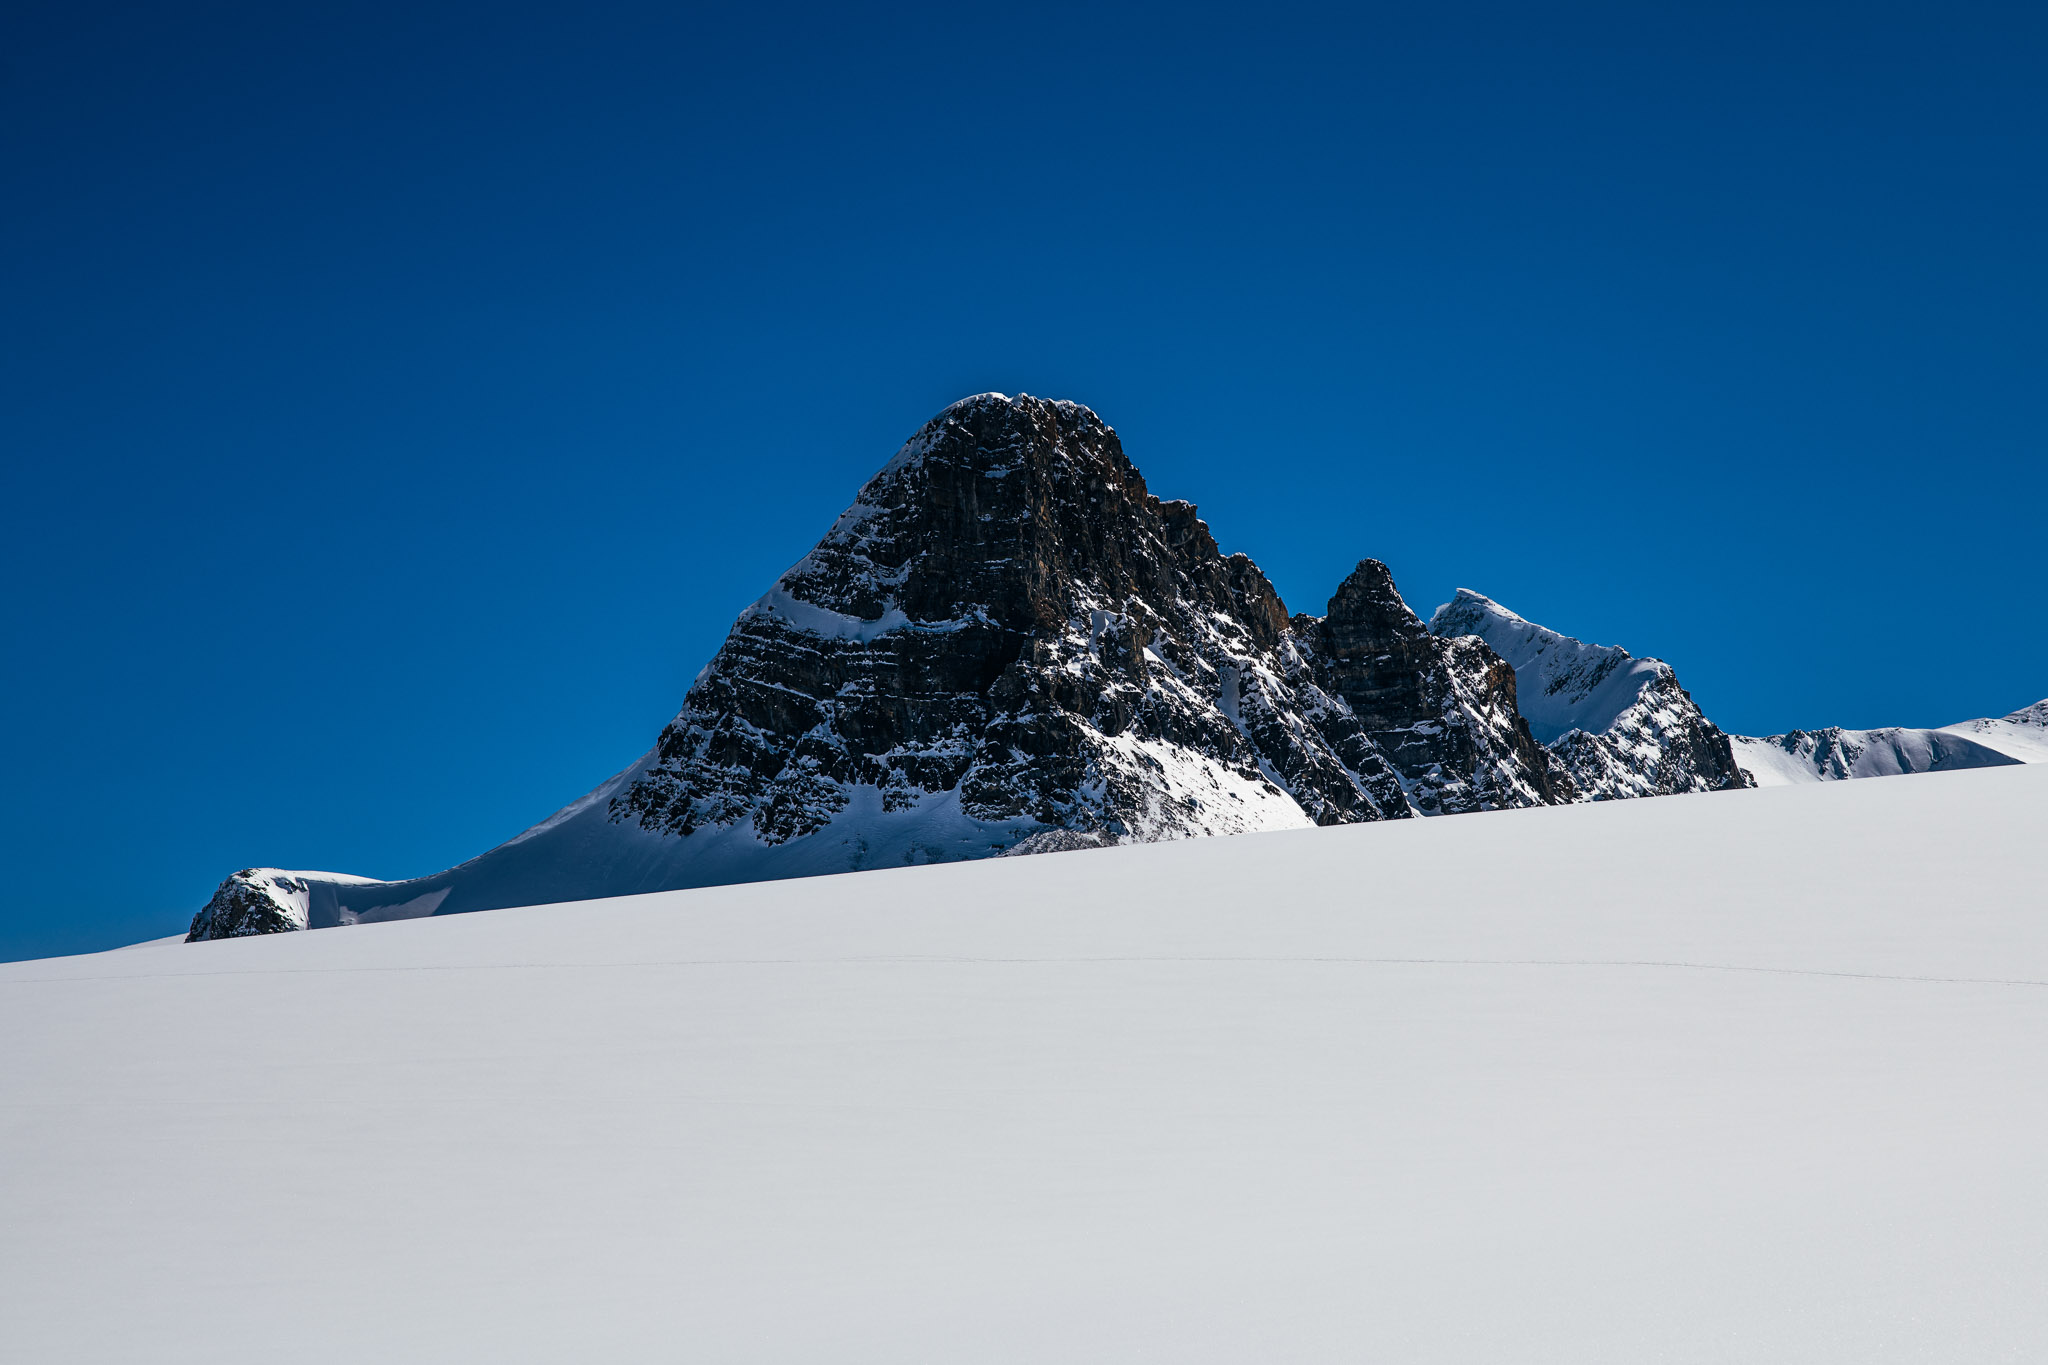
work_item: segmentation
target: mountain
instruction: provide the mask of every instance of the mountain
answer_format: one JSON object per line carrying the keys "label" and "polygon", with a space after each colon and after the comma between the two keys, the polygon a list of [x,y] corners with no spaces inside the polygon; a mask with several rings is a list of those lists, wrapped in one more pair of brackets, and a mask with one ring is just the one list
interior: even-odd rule
{"label": "mountain", "polygon": [[394,883],[329,873],[251,867],[229,877],[192,922],[191,939],[223,938],[693,887],[1107,845],[2048,759],[2048,704],[1939,731],[1821,731],[1732,740],[1706,718],[1667,663],[1563,636],[1466,589],[1425,623],[1406,605],[1384,563],[1362,560],[1317,616],[1291,613],[1247,556],[1223,553],[1193,504],[1153,496],[1113,430],[1085,406],[986,393],[957,402],[926,424],[869,482],[820,542],[740,617],[649,752],[582,799],[478,858],[434,875]]}
{"label": "mountain", "polygon": [[1895,728],[1861,731],[1830,728],[1759,737],[1725,735],[1701,712],[1668,664],[1652,658],[1637,658],[1617,647],[1589,644],[1526,620],[1480,593],[1461,588],[1453,601],[1438,608],[1429,627],[1438,636],[1476,636],[1515,669],[1517,705],[1533,736],[1547,747],[1581,801],[1760,786],[1771,786],[2048,761],[2048,699],[2001,718],[1968,721],[1933,731]]}
{"label": "mountain", "polygon": [[1999,718],[1978,719],[1943,727],[1943,732],[1964,737],[2022,762],[2048,762],[2048,698]]}
{"label": "mountain", "polygon": [[929,422],[877,473],[816,547],[741,616],[649,753],[588,795],[515,838],[459,867],[402,883],[255,867],[233,875],[194,919],[190,937],[207,939],[908,864],[966,860],[1081,841],[1141,842],[1567,802],[1575,797],[1570,772],[1537,742],[1516,707],[1516,672],[1482,640],[1434,635],[1403,602],[1385,565],[1367,559],[1339,586],[1322,616],[1293,615],[1248,557],[1223,554],[1193,504],[1153,496],[1110,427],[1077,404],[985,393],[954,404]]}
{"label": "mountain", "polygon": [[1668,664],[1653,658],[1635,658],[1622,648],[1585,643],[1531,622],[1479,593],[1461,589],[1454,600],[1438,608],[1429,625],[1433,635],[1479,638],[1515,670],[1518,707],[1533,734],[1568,773],[1578,800],[1604,800],[1749,787],[1728,738],[1703,715]]}
{"label": "mountain", "polygon": [[[2023,739],[2028,732],[2009,717],[2003,720],[1979,720],[1937,730],[1896,728],[1850,730],[1834,727],[1762,737],[1735,737],[1738,761],[1762,786],[1770,786],[1998,766],[2048,759],[2048,744],[2042,744],[2031,759],[1973,737],[1970,727],[1988,727],[1982,734],[2001,735],[1997,727],[2011,726]],[[2022,743],[2008,738],[2008,746],[2024,749]]]}

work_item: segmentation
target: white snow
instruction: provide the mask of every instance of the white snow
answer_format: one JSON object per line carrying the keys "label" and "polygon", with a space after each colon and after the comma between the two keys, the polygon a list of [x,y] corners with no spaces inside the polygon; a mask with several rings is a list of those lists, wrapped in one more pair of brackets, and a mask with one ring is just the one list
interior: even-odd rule
{"label": "white snow", "polygon": [[1096,759],[1142,798],[1142,805],[1131,813],[1129,837],[1140,842],[1238,834],[1314,827],[1302,807],[1270,780],[1247,778],[1195,749],[1126,732],[1101,739]]}
{"label": "white snow", "polygon": [[501,847],[511,847],[547,833],[593,812],[605,813],[610,800],[650,767],[658,758],[658,750],[650,750],[593,790],[508,840]]}
{"label": "white snow", "polygon": [[[891,606],[873,621],[851,616],[804,601],[779,586],[757,600],[742,616],[769,615],[777,617],[795,628],[823,638],[851,640],[866,644],[886,634],[907,629],[927,633],[949,633],[958,631],[975,621],[987,619],[978,607],[967,616],[930,622],[913,620],[898,607]],[[785,581],[808,564],[808,560],[785,576]]]}
{"label": "white snow", "polygon": [[2005,765],[2023,761],[1953,727],[1947,730],[1891,728],[1862,731],[1833,728],[1765,737],[1730,736],[1736,761],[1761,786],[1777,786]]}
{"label": "white snow", "polygon": [[2048,698],[2001,718],[1978,719],[1944,727],[1944,731],[1962,736],[2024,762],[2048,762]]}
{"label": "white snow", "polygon": [[1737,764],[1760,787],[1775,787],[1816,783],[1852,776],[1847,770],[1832,774],[1816,761],[1816,747],[1809,745],[1803,751],[1796,743],[1788,748],[1782,741],[1790,737],[1755,737],[1730,735],[1730,742]]}
{"label": "white snow", "polygon": [[379,879],[347,874],[315,870],[293,870],[265,868],[252,870],[265,875],[303,880],[308,879],[329,881],[340,884],[361,885],[380,885]]}
{"label": "white snow", "polygon": [[1893,727],[1873,730],[1818,729],[1764,737],[1730,736],[1738,764],[1763,787],[2021,763],[2048,763],[2048,699],[2002,717],[1977,719],[1930,730]]}
{"label": "white snow", "polygon": [[[369,911],[341,910],[338,915],[338,925],[367,924],[418,918],[432,915],[451,893],[452,888],[444,886],[397,903],[384,905]],[[301,928],[307,928],[302,916]]]}
{"label": "white snow", "polygon": [[[235,878],[270,901],[293,927],[302,930],[309,927],[312,904],[321,891],[335,885],[373,887],[386,884],[376,879],[311,870],[301,871],[265,867],[245,869],[235,874]],[[408,918],[408,913],[380,914],[376,918]],[[431,907],[415,913],[431,913]],[[406,907],[392,907],[402,912]]]}
{"label": "white snow", "polygon": [[1596,735],[1606,733],[1668,666],[1655,659],[1637,659],[1619,647],[1586,643],[1529,621],[1480,593],[1460,588],[1454,601],[1438,607],[1429,624],[1434,634],[1477,634],[1514,669],[1517,676],[1517,706],[1538,743],[1549,744],[1574,728]]}
{"label": "white snow", "polygon": [[799,599],[779,587],[766,594],[748,609],[745,615],[763,614],[778,616],[796,628],[824,638],[855,640],[864,644],[910,624],[909,617],[898,608],[890,607],[878,619],[866,620],[846,615]]}
{"label": "white snow", "polygon": [[1396,822],[863,873],[0,966],[0,1359],[67,1362],[1052,1361],[1970,1362],[2035,1359],[2048,1337],[2048,913],[2048,767],[2012,768]]}

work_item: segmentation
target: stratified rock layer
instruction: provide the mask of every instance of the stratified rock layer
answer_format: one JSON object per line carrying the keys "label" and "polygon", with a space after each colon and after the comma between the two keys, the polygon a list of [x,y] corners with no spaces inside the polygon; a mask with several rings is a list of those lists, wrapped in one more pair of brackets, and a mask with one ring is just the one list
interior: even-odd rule
{"label": "stratified rock layer", "polygon": [[1403,776],[1410,798],[1424,815],[1571,801],[1572,782],[1535,741],[1518,709],[1515,671],[1481,640],[1434,636],[1401,598],[1386,567],[1376,560],[1363,561],[1339,588],[1321,622],[1298,621],[1297,628],[1319,640],[1329,681],[1370,737]]}
{"label": "stratified rock layer", "polygon": [[1514,715],[1512,675],[1482,648],[1436,641],[1400,600],[1384,567],[1368,560],[1333,600],[1328,619],[1290,618],[1270,583],[1244,555],[1224,556],[1192,504],[1155,498],[1107,425],[1073,403],[986,395],[957,404],[920,431],[804,560],[742,618],[659,741],[656,764],[611,803],[615,816],[673,836],[746,822],[769,845],[821,831],[866,787],[881,792],[883,811],[913,809],[937,793],[956,793],[962,814],[983,823],[1159,839],[1555,800],[1553,775]]}

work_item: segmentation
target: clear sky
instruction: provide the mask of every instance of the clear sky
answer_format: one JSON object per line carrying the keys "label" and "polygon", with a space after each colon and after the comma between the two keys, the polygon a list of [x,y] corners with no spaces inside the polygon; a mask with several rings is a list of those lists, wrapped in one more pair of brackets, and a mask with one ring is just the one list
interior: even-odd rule
{"label": "clear sky", "polygon": [[251,863],[409,877],[478,853],[600,781],[646,748],[738,611],[806,550],[902,439],[952,398],[990,388],[1082,400],[1115,425],[1156,493],[1196,500],[1225,549],[1251,553],[1294,609],[1316,611],[1358,557],[1381,557],[1421,611],[1468,585],[1562,631],[1665,658],[1724,729],[1947,724],[2048,696],[2048,388],[2048,11],[2037,5],[950,7],[868,13],[846,6],[101,5],[75,0],[14,10],[0,33],[0,523],[5,864],[0,958],[83,950],[179,931],[224,874]]}

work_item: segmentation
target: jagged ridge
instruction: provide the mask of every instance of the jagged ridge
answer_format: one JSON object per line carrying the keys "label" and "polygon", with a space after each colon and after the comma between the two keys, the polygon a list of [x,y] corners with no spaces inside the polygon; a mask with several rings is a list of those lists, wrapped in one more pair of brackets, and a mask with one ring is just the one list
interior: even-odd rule
{"label": "jagged ridge", "polygon": [[1572,775],[1536,742],[1516,706],[1516,673],[1481,640],[1434,636],[1402,600],[1384,564],[1363,560],[1320,616],[1293,616],[1247,556],[1223,554],[1193,505],[1153,496],[1110,427],[1080,405],[987,393],[956,403],[924,426],[866,487],[817,546],[741,617],[649,754],[581,801],[466,865],[402,883],[303,873],[303,914],[251,915],[265,869],[232,877],[194,922],[193,937],[400,918],[1100,842],[1163,839],[1570,801]]}
{"label": "jagged ridge", "polygon": [[1738,763],[1729,738],[1706,718],[1665,661],[1634,657],[1622,648],[1585,643],[1529,621],[1481,594],[1461,588],[1455,599],[1436,610],[1430,628],[1435,635],[1480,637],[1514,668],[1518,682],[1518,702],[1534,733],[1569,773],[1577,800],[1603,800],[1731,789],[1755,785]]}
{"label": "jagged ridge", "polygon": [[821,830],[863,786],[881,790],[885,812],[954,791],[969,818],[1149,839],[1395,817],[1551,800],[1552,770],[1518,727],[1510,680],[1470,647],[1431,640],[1381,565],[1368,561],[1339,591],[1326,618],[1289,618],[1275,590],[1245,555],[1223,556],[1192,504],[1154,497],[1108,425],[1076,404],[986,394],[955,405],[925,427],[870,484],[822,542],[743,617],[658,744],[658,764],[612,803],[615,814],[672,835],[747,821],[770,844]]}

